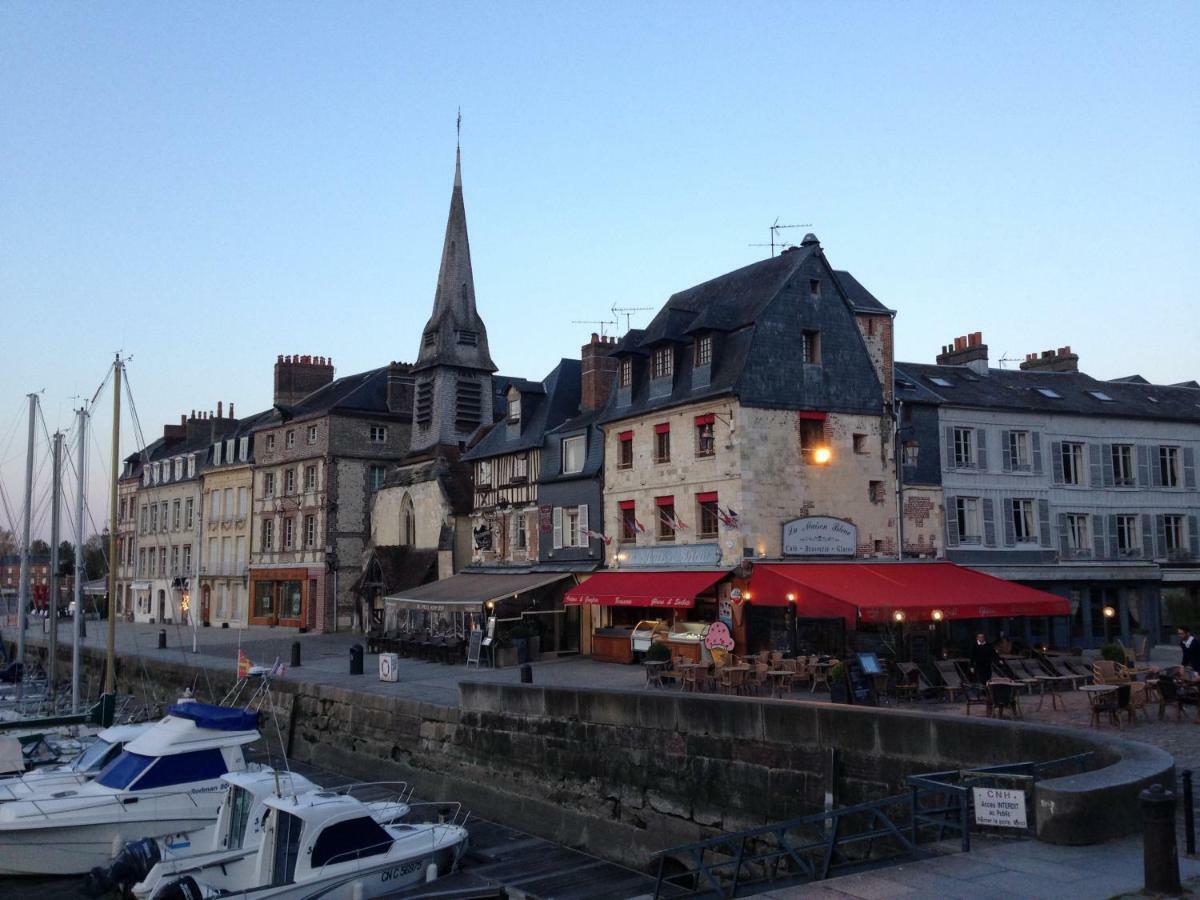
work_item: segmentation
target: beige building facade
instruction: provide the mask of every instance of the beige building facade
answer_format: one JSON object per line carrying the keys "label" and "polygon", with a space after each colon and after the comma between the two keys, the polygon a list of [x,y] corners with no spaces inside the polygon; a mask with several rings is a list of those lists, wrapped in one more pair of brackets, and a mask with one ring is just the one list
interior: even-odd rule
{"label": "beige building facade", "polygon": [[202,482],[203,524],[201,530],[201,561],[199,569],[199,615],[201,625],[243,627],[248,623],[248,573],[251,533],[250,503],[253,491],[253,476],[249,434],[224,440],[219,459],[205,472]]}

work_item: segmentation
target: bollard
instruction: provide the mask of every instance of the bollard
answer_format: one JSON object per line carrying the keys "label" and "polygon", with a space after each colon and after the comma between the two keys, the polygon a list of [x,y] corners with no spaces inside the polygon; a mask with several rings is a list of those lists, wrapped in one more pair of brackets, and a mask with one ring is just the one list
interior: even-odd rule
{"label": "bollard", "polygon": [[1185,840],[1186,852],[1190,855],[1195,855],[1195,829],[1194,800],[1192,778],[1192,770],[1183,770],[1182,777],[1182,782],[1184,813]]}
{"label": "bollard", "polygon": [[1173,895],[1180,893],[1181,889],[1175,827],[1175,814],[1176,798],[1174,793],[1167,791],[1158,783],[1139,794],[1143,823],[1144,887],[1146,892]]}
{"label": "bollard", "polygon": [[165,629],[160,629],[158,636],[158,649],[166,649],[167,645],[167,637]]}
{"label": "bollard", "polygon": [[521,665],[520,672],[520,682],[523,684],[533,684],[533,677],[532,668],[529,664]]}
{"label": "bollard", "polygon": [[349,674],[354,675],[363,675],[363,646],[360,644],[355,644],[350,649],[350,669]]}
{"label": "bollard", "polygon": [[301,667],[301,647],[300,642],[296,641],[291,644],[291,653],[290,668],[296,668]]}

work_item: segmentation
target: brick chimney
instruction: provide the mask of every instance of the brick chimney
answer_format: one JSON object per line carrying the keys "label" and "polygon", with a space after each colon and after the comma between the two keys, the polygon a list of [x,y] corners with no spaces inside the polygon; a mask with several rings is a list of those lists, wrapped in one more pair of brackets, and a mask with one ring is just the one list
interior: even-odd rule
{"label": "brick chimney", "polygon": [[334,366],[330,358],[306,355],[279,355],[274,370],[274,405],[293,406],[304,397],[332,382],[334,375]]}
{"label": "brick chimney", "polygon": [[976,332],[955,338],[952,344],[943,346],[942,351],[936,358],[936,363],[940,365],[955,366],[966,366],[974,373],[983,376],[988,375],[988,346],[982,342],[982,332]]}
{"label": "brick chimney", "polygon": [[1072,352],[1069,345],[1056,350],[1045,350],[1040,355],[1036,353],[1029,353],[1019,366],[1022,371],[1064,372],[1078,372],[1078,355]]}
{"label": "brick chimney", "polygon": [[609,355],[617,342],[616,337],[604,337],[592,332],[589,343],[582,346],[581,351],[582,370],[581,375],[581,412],[590,412],[604,407],[608,402],[618,365],[616,358]]}
{"label": "brick chimney", "polygon": [[389,412],[396,414],[406,414],[411,417],[414,404],[414,379],[412,373],[412,364],[393,361],[389,364],[387,376],[387,404]]}
{"label": "brick chimney", "polygon": [[187,435],[186,421],[186,417],[181,415],[180,424],[176,425],[168,424],[163,427],[163,437],[165,442],[169,443],[185,439]]}

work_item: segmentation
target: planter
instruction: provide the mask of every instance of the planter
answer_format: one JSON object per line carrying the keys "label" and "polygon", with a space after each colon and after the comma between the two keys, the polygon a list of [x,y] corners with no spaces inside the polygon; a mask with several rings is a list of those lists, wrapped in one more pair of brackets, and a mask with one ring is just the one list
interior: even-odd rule
{"label": "planter", "polygon": [[830,701],[834,703],[848,703],[848,691],[844,682],[840,681],[831,681],[829,685]]}
{"label": "planter", "polygon": [[541,655],[540,646],[540,634],[527,638],[528,646],[528,661],[538,661]]}
{"label": "planter", "polygon": [[512,638],[512,643],[517,655],[517,662],[523,664],[529,662],[529,647],[527,638]]}
{"label": "planter", "polygon": [[516,646],[510,646],[495,649],[495,666],[498,668],[511,667],[518,665],[518,654]]}

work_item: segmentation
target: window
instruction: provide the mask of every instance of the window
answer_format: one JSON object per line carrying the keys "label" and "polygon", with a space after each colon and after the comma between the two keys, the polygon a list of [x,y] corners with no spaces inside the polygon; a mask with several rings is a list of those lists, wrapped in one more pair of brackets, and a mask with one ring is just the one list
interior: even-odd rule
{"label": "window", "polygon": [[159,570],[161,575],[165,576],[168,574],[167,561],[167,547],[159,547]]}
{"label": "window", "polygon": [[172,529],[177,531],[181,528],[182,514],[182,505],[181,500],[177,499],[172,502]]}
{"label": "window", "polygon": [[193,478],[196,474],[196,454],[193,453],[188,455],[187,466],[187,474],[188,478]]}
{"label": "window", "polygon": [[145,577],[147,573],[146,550],[143,548],[139,550],[138,567],[137,569],[139,577]]}
{"label": "window", "polygon": [[705,335],[695,340],[694,349],[694,365],[697,367],[710,366],[712,361],[712,335]]}
{"label": "window", "polygon": [[182,554],[183,562],[183,573],[186,575],[190,575],[192,566],[192,546],[189,544],[183,546]]}
{"label": "window", "polygon": [[164,532],[168,531],[169,526],[168,519],[168,501],[161,501],[161,530]]}
{"label": "window", "polygon": [[672,351],[670,347],[662,347],[653,351],[652,358],[652,377],[656,379],[661,378],[671,377],[673,373],[673,364]]}
{"label": "window", "polygon": [[307,442],[309,445],[313,445],[317,443],[318,435],[318,425],[309,425],[307,431]]}
{"label": "window", "polygon": [[1064,483],[1070,485],[1084,485],[1084,444],[1074,442],[1063,442],[1061,451],[1061,455]]}
{"label": "window", "polygon": [[[375,492],[382,488],[386,479],[386,466],[382,465],[373,465],[369,467],[369,488],[370,492]],[[314,474],[314,482],[315,480],[315,472]]]}
{"label": "window", "polygon": [[487,487],[491,485],[492,479],[492,465],[490,460],[482,460],[476,464],[476,484],[481,487]]}
{"label": "window", "polygon": [[465,378],[457,378],[455,389],[455,427],[459,432],[469,433],[479,426],[483,419],[483,389],[481,383],[477,380]]}
{"label": "window", "polygon": [[143,534],[148,530],[148,508],[145,504],[141,506],[140,523],[140,529]]}
{"label": "window", "polygon": [[275,493],[275,473],[269,472],[264,474],[263,481],[263,492],[265,497],[272,497]]}
{"label": "window", "polygon": [[870,480],[868,486],[868,495],[870,502],[877,504],[885,502],[885,493],[884,482],[880,480]]}
{"label": "window", "polygon": [[[249,436],[244,436],[239,439],[238,459],[242,462],[247,462],[249,453]],[[188,472],[190,476],[192,473]]]}
{"label": "window", "polygon": [[960,468],[969,468],[973,466],[974,460],[974,430],[970,428],[953,428],[954,450],[954,466]]}
{"label": "window", "polygon": [[283,493],[285,497],[294,493],[296,485],[295,472],[295,468],[289,468],[284,471],[284,486]]}
{"label": "window", "polygon": [[618,445],[617,468],[622,469],[632,468],[633,462],[633,431],[626,431],[618,434]]}
{"label": "window", "polygon": [[317,468],[315,464],[305,466],[304,472],[304,490],[307,492],[315,491],[317,487]]}
{"label": "window", "polygon": [[857,454],[863,454],[867,453],[867,434],[855,433],[852,436],[852,442],[853,452]]}
{"label": "window", "polygon": [[148,553],[149,568],[148,575],[152,578],[156,576],[157,572],[157,555],[153,548],[151,548]]}
{"label": "window", "polygon": [[134,789],[140,791],[205,780],[216,779],[227,772],[222,751],[216,748],[206,749],[158,757],[143,757],[155,761],[137,781]]}
{"label": "window", "polygon": [[387,427],[380,425],[371,425],[369,431],[369,440],[373,443],[386,443],[387,439]]}
{"label": "window", "polygon": [[1160,446],[1159,451],[1159,460],[1160,482],[1163,487],[1179,487],[1179,451],[1177,447],[1167,446]]}
{"label": "window", "polygon": [[1087,514],[1069,513],[1065,515],[1066,530],[1065,535],[1067,550],[1073,554],[1081,554],[1090,551],[1088,523],[1088,518]]}
{"label": "window", "polygon": [[695,453],[697,457],[710,457],[715,455],[715,414],[708,414],[696,417],[695,422]]}
{"label": "window", "polygon": [[316,544],[316,519],[315,515],[306,515],[304,518],[304,532],[303,539],[305,548],[308,549],[314,548]]}
{"label": "window", "polygon": [[225,459],[226,463],[233,463],[235,456],[235,448],[236,444],[234,439],[230,438],[225,443]]}
{"label": "window", "polygon": [[1027,471],[1031,469],[1030,439],[1029,431],[1009,431],[1008,436],[1010,466],[1013,471]]}
{"label": "window", "polygon": [[632,357],[626,357],[620,360],[619,367],[619,387],[629,387],[632,382]]}
{"label": "window", "polygon": [[1138,540],[1137,515],[1116,515],[1116,532],[1115,536],[1118,555],[1137,555],[1140,549]]}
{"label": "window", "polygon": [[717,538],[719,529],[718,496],[717,492],[711,492],[697,494],[697,508],[698,536],[702,538]]}
{"label": "window", "polygon": [[285,446],[287,449],[291,449],[295,447],[296,439],[296,434],[294,429],[288,429],[285,435]]}
{"label": "window", "polygon": [[295,530],[295,520],[290,516],[283,519],[283,550],[291,550],[294,548]]}
{"label": "window", "polygon": [[437,339],[437,334],[435,330],[430,330],[423,333],[423,347],[431,347],[435,346]]}
{"label": "window", "polygon": [[636,519],[635,500],[619,501],[620,539],[621,543],[634,543],[639,530]]}
{"label": "window", "polygon": [[1062,395],[1050,388],[1037,388],[1038,393],[1047,398],[1054,399],[1060,399]]}
{"label": "window", "polygon": [[213,445],[212,454],[213,466],[219,466],[222,462],[222,456],[223,446],[221,442],[218,442]]}
{"label": "window", "polygon": [[528,454],[522,453],[514,456],[512,477],[513,481],[526,481],[528,474]]}
{"label": "window", "polygon": [[671,452],[670,435],[670,427],[669,423],[660,423],[655,426],[654,449],[654,454],[653,459],[655,463],[665,463],[670,461]]}
{"label": "window", "polygon": [[919,458],[919,444],[915,442],[909,441],[903,444],[902,452],[903,454],[903,465],[908,466],[917,466]]}
{"label": "window", "polygon": [[809,279],[809,295],[812,300],[819,300],[821,296],[821,282],[817,279]]}
{"label": "window", "polygon": [[100,771],[96,779],[97,783],[115,790],[124,790],[155,761],[155,757],[145,756],[124,751]]}
{"label": "window", "polygon": [[403,544],[409,546],[415,546],[416,542],[416,532],[415,509],[412,498],[406,493],[402,502],[402,518]]}
{"label": "window", "polygon": [[170,552],[170,572],[173,574],[178,574],[179,570],[179,548],[176,546],[172,546]]}
{"label": "window", "polygon": [[657,525],[657,538],[661,541],[674,541],[676,532],[676,524],[674,502],[673,496],[656,498]]}
{"label": "window", "polygon": [[224,520],[228,521],[233,519],[235,514],[233,488],[226,488],[224,491],[223,504]]}
{"label": "window", "polygon": [[1105,402],[1112,402],[1112,397],[1101,391],[1087,391],[1087,393],[1097,400]]}
{"label": "window", "polygon": [[581,472],[584,466],[585,448],[585,436],[581,435],[563,439],[561,444],[562,458],[562,474],[569,474]]}
{"label": "window", "polygon": [[276,435],[272,433],[266,436],[265,443],[265,447],[266,451],[270,452],[275,450],[276,440]]}
{"label": "window", "polygon": [[824,431],[825,421],[823,415],[818,418],[814,417],[805,417],[800,419],[798,423],[802,461],[807,464],[815,462],[815,451],[824,445]]}
{"label": "window", "polygon": [[1117,486],[1133,486],[1136,482],[1134,456],[1134,449],[1132,445],[1113,444],[1111,450],[1111,455],[1113,474],[1113,483]]}
{"label": "window", "polygon": [[520,395],[514,392],[508,401],[508,419],[510,423],[519,423],[521,419],[521,400]]}
{"label": "window", "polygon": [[343,863],[388,852],[394,843],[392,838],[371,816],[362,816],[331,825],[322,830],[313,846],[310,865],[315,871],[327,863]]}
{"label": "window", "polygon": [[1013,531],[1015,542],[1020,543],[1036,543],[1037,539],[1036,525],[1034,515],[1034,504],[1032,499],[1013,499],[1011,508],[1013,525]]}
{"label": "window", "polygon": [[183,459],[181,457],[174,460],[174,480],[180,480],[183,476]]}
{"label": "window", "polygon": [[150,504],[149,508],[150,514],[150,531],[152,532],[157,531],[158,516],[157,511],[158,507],[157,504]]}
{"label": "window", "polygon": [[524,551],[528,549],[528,542],[527,519],[524,512],[517,512],[514,516],[514,545],[516,549]]}
{"label": "window", "polygon": [[553,515],[554,521],[553,545],[555,549],[566,547],[588,547],[588,538],[587,505],[576,507],[555,507]]}
{"label": "window", "polygon": [[1162,515],[1165,541],[1165,549],[1168,556],[1176,555],[1186,552],[1187,548],[1184,538],[1183,516],[1175,514]]}
{"label": "window", "polygon": [[244,519],[248,511],[248,491],[246,487],[240,486],[237,490],[238,507],[237,508],[237,515],[239,519]]}
{"label": "window", "polygon": [[261,532],[261,540],[262,550],[266,551],[270,551],[274,550],[274,520],[269,518],[262,521]]}
{"label": "window", "polygon": [[801,357],[804,364],[818,365],[821,364],[820,332],[817,330],[803,330],[801,337]]}
{"label": "window", "polygon": [[956,502],[956,513],[960,543],[981,543],[982,533],[979,512],[979,502],[977,498],[965,497],[957,497]]}

